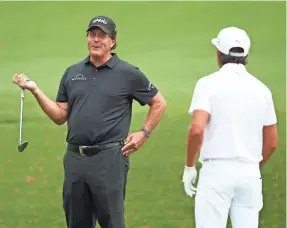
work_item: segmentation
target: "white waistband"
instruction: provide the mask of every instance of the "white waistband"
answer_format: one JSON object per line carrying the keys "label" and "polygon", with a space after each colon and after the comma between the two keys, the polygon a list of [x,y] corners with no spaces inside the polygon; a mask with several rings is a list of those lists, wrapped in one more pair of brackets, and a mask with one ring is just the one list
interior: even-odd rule
{"label": "white waistband", "polygon": [[207,172],[211,172],[228,173],[233,175],[256,176],[261,176],[260,171],[259,164],[257,163],[250,163],[236,159],[208,159],[202,162],[202,169],[204,169],[206,173]]}

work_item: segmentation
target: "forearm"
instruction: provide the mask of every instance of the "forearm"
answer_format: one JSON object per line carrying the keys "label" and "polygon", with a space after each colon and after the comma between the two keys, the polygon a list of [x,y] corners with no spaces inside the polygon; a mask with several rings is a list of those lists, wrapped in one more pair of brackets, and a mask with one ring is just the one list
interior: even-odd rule
{"label": "forearm", "polygon": [[276,149],[272,147],[268,147],[263,145],[263,149],[262,153],[263,157],[262,161],[260,163],[260,168],[269,160],[275,150]]}
{"label": "forearm", "polygon": [[166,105],[164,101],[158,101],[160,102],[155,102],[150,105],[150,108],[148,113],[147,118],[144,124],[144,128],[151,132],[152,131],[154,130],[160,121],[165,111],[165,109]]}
{"label": "forearm", "polygon": [[203,139],[203,133],[194,133],[191,129],[188,134],[187,140],[187,144],[186,161],[186,166],[190,167],[195,165],[196,163],[197,156],[200,150]]}
{"label": "forearm", "polygon": [[262,154],[263,158],[261,162],[260,163],[260,168],[268,161],[276,149],[278,144],[277,128],[276,125],[272,125],[268,126],[265,126],[263,129],[263,137]]}
{"label": "forearm", "polygon": [[66,115],[65,110],[63,110],[58,106],[56,102],[50,99],[38,88],[36,90],[32,91],[31,91],[41,108],[50,119],[55,123],[59,125],[65,122],[66,120]]}

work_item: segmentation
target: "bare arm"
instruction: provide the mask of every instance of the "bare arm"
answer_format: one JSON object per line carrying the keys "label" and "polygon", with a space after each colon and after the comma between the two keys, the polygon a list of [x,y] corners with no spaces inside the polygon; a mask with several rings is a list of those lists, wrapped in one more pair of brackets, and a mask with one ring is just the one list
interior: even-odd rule
{"label": "bare arm", "polygon": [[33,91],[31,91],[32,93],[35,97],[38,103],[47,116],[55,123],[58,125],[64,124],[66,122],[68,114],[68,103],[66,102],[56,102],[50,99],[38,88],[37,88]]}
{"label": "bare arm", "polygon": [[[166,106],[166,102],[163,96],[162,96],[159,91],[151,100],[149,103],[150,107],[146,120],[144,124],[144,128],[149,131],[153,131],[160,121],[161,118],[165,111]],[[127,137],[125,146],[122,149],[124,155],[127,156],[136,151],[142,146],[147,139],[146,135],[141,131],[131,134]]]}
{"label": "bare arm", "polygon": [[260,167],[262,167],[270,158],[275,150],[276,150],[278,142],[277,128],[275,124],[274,125],[266,126],[263,127],[263,149],[262,151],[263,159],[260,163]]}
{"label": "bare arm", "polygon": [[199,153],[202,143],[204,134],[204,130],[206,125],[208,122],[210,115],[208,112],[200,110],[195,110],[193,113],[193,117],[189,129],[187,137],[187,143],[186,162],[186,166],[191,167],[195,165],[198,153]]}
{"label": "bare arm", "polygon": [[59,103],[52,100],[47,97],[38,87],[34,81],[30,81],[27,76],[28,75],[15,73],[12,79],[13,83],[17,84],[20,88],[28,90],[34,95],[37,101],[42,109],[51,120],[58,125],[60,125],[66,122],[68,114],[68,103],[64,102],[65,103]]}
{"label": "bare arm", "polygon": [[267,105],[265,115],[265,117],[263,125],[262,135],[263,143],[262,154],[263,158],[261,162],[260,163],[260,168],[270,159],[274,151],[276,150],[278,142],[277,129],[277,124],[276,126],[277,120],[276,113],[271,91],[269,89],[266,95],[267,101]]}
{"label": "bare arm", "polygon": [[150,131],[154,130],[160,121],[165,111],[166,107],[166,102],[164,98],[159,91],[151,100],[149,103],[150,107],[147,117],[147,118],[144,124],[144,128]]}

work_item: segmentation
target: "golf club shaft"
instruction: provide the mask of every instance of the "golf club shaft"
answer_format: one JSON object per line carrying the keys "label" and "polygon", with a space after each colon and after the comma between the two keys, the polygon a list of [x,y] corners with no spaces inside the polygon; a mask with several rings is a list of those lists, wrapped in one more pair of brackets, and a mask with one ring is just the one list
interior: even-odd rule
{"label": "golf club shaft", "polygon": [[19,146],[22,142],[22,133],[23,117],[24,101],[24,89],[21,89],[21,100],[20,115],[20,124],[19,139]]}

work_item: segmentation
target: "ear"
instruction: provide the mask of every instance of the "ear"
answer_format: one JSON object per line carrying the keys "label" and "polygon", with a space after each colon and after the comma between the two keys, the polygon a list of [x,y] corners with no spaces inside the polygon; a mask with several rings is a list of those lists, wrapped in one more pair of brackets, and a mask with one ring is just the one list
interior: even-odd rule
{"label": "ear", "polygon": [[216,53],[218,58],[220,58],[221,54],[219,50],[217,48]]}
{"label": "ear", "polygon": [[111,47],[109,48],[111,48],[115,45],[116,41],[115,39],[112,39]]}

